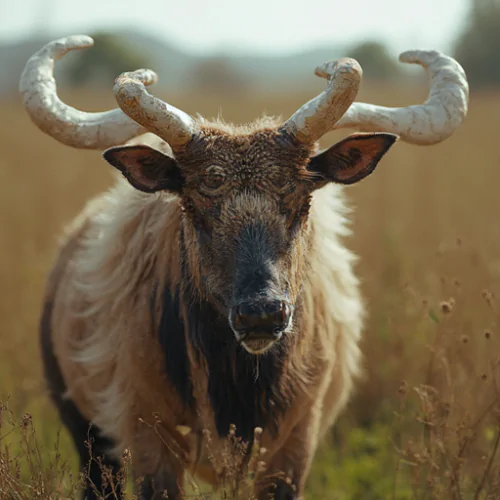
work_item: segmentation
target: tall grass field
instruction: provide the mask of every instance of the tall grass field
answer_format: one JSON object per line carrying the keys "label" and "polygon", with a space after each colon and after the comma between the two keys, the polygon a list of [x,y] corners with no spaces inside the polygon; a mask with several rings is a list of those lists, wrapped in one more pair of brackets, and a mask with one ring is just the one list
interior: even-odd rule
{"label": "tall grass field", "polygon": [[[352,236],[344,242],[359,255],[357,269],[369,312],[362,344],[365,372],[349,405],[316,456],[308,484],[308,500],[448,499],[453,500],[500,499],[500,127],[500,92],[485,93],[471,96],[470,112],[463,126],[448,140],[432,147],[412,146],[399,142],[384,158],[373,175],[347,190],[352,208]],[[59,235],[88,199],[112,185],[112,168],[101,159],[99,152],[71,149],[42,134],[29,120],[17,96],[0,104],[0,500],[78,498],[79,470],[73,446],[47,396],[42,374],[38,342],[38,326],[45,279],[56,257]],[[257,117],[258,113],[281,114],[285,119],[317,90],[289,95],[218,95],[210,94],[158,95],[186,111],[212,117],[220,112],[226,120],[241,123]],[[425,87],[401,89],[366,83],[360,99],[386,105],[406,105],[420,102],[427,96]],[[115,107],[111,93],[97,94],[73,91],[61,93],[64,100],[85,110],[96,111]],[[350,133],[339,130],[322,138],[324,147]],[[219,498],[215,496],[193,494],[193,498]]]}

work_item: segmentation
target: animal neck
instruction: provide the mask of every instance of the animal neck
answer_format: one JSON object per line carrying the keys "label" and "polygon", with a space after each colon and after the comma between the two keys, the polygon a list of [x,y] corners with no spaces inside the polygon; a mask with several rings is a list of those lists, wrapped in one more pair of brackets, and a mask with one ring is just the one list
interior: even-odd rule
{"label": "animal neck", "polygon": [[196,281],[191,274],[185,258],[186,252],[181,238],[180,266],[181,270],[180,284],[174,288],[167,285],[162,292],[162,312],[157,335],[164,351],[166,371],[185,407],[195,408],[199,402],[194,395],[192,362],[205,367],[204,373],[207,390],[206,398],[212,410],[216,430],[221,437],[227,437],[231,423],[235,425],[237,434],[247,441],[251,441],[255,427],[267,429],[272,433],[277,432],[278,420],[292,404],[295,396],[293,390],[294,384],[290,383],[290,357],[296,341],[295,336],[288,336],[279,342],[263,355],[257,356],[250,354],[237,342],[225,316],[196,290]]}

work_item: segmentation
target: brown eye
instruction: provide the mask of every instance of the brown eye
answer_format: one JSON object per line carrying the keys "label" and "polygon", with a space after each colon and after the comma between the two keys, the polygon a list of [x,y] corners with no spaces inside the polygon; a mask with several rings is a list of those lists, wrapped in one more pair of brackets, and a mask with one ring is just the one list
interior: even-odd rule
{"label": "brown eye", "polygon": [[225,175],[223,171],[220,167],[210,167],[205,173],[203,179],[203,187],[211,191],[217,190],[219,188],[224,184],[225,180]]}
{"label": "brown eye", "polygon": [[272,186],[276,191],[281,192],[288,190],[290,188],[291,184],[289,177],[287,176],[285,172],[281,172],[277,170],[269,174],[269,180]]}

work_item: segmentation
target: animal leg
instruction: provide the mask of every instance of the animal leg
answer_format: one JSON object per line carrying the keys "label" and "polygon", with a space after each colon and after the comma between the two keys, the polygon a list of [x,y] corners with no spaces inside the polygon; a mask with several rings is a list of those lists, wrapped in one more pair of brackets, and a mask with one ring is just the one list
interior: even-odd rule
{"label": "animal leg", "polygon": [[261,479],[262,488],[257,496],[258,500],[303,500],[305,483],[317,445],[318,427],[319,421],[318,412],[313,408],[295,427],[279,451],[275,454],[267,465],[266,470]]}
{"label": "animal leg", "polygon": [[83,416],[72,401],[63,397],[66,391],[66,387],[56,358],[53,351],[50,326],[51,306],[50,301],[45,307],[41,323],[41,346],[45,375],[51,397],[59,412],[60,417],[70,434],[79,455],[81,467],[86,479],[86,486],[83,495],[84,500],[95,500],[105,498],[116,500],[122,498],[122,488],[118,477],[121,467],[120,461],[110,457],[107,452],[112,446],[114,442],[102,435],[97,427],[91,425]]}
{"label": "animal leg", "polygon": [[[121,479],[121,475],[122,467],[120,461],[110,457],[107,452],[113,442],[100,434],[98,429],[94,427],[90,427],[88,432],[84,437],[83,432],[74,432],[70,430],[73,439],[77,447],[80,458],[80,464],[85,476],[86,486],[83,496],[84,500],[100,500],[103,498],[117,500],[124,498],[124,494]],[[85,429],[85,424],[81,426],[81,431]]]}
{"label": "animal leg", "polygon": [[137,489],[139,500],[158,500],[166,498],[170,500],[179,500],[183,498],[182,487],[183,472],[182,469],[174,469],[173,467],[169,467],[153,476],[149,475],[144,477],[144,479]]}
{"label": "animal leg", "polygon": [[70,433],[80,458],[80,465],[85,477],[86,486],[82,498],[86,500],[96,500],[104,498],[119,500],[123,497],[122,487],[119,477],[121,469],[120,461],[110,457],[107,452],[113,444],[112,440],[102,435],[97,427],[91,425],[80,413],[72,401],[68,400],[63,400],[57,395],[52,394],[62,420],[64,424]]}

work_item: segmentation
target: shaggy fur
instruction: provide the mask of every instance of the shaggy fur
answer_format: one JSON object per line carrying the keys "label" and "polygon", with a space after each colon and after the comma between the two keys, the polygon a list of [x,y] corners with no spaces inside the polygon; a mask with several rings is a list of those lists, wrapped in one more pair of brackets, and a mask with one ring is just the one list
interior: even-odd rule
{"label": "shaggy fur", "polygon": [[[192,227],[189,200],[164,192],[145,195],[120,178],[110,191],[90,202],[68,231],[67,242],[47,292],[44,325],[51,330],[51,349],[45,334],[45,356],[54,356],[47,369],[60,371],[65,400],[74,405],[84,422],[92,422],[113,445],[106,456],[117,461],[125,449],[131,449],[135,473],[169,489],[169,498],[179,498],[183,471],[199,462],[205,478],[216,482],[224,467],[223,439],[232,423],[244,440],[250,440],[256,425],[264,429],[261,444],[267,449],[264,458],[269,474],[281,471],[290,475],[300,496],[317,444],[347,402],[360,367],[359,342],[364,309],[352,267],[355,259],[340,240],[349,234],[346,224],[346,209],[341,185],[327,184],[307,198],[304,240],[294,250],[296,257],[289,264],[300,278],[290,292],[296,301],[293,331],[263,355],[252,356],[236,343],[217,302],[207,298],[207,290],[215,285],[206,282],[205,257],[200,257],[199,235]],[[221,143],[253,134],[269,134],[270,123],[261,123],[240,131],[220,124],[206,126],[205,135],[213,144],[204,139],[203,150],[222,151]],[[226,228],[242,218],[245,209],[251,218],[272,224],[272,218],[260,199],[235,199],[221,211],[221,218],[228,211]],[[209,430],[211,462],[206,462],[205,444],[195,437]],[[298,498],[282,484],[275,498]],[[196,168],[186,161],[187,179]],[[186,427],[192,432],[186,437],[179,429]],[[303,151],[299,156],[306,158],[311,151]]]}

